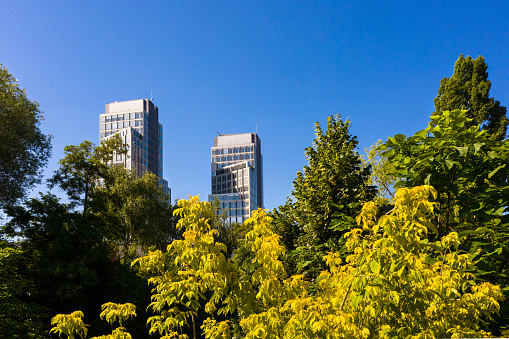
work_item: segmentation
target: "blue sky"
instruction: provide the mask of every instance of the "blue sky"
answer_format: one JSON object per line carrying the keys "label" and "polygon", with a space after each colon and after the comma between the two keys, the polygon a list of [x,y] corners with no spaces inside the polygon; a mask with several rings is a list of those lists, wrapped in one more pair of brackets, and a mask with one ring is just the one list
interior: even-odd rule
{"label": "blue sky", "polygon": [[312,144],[315,121],[325,125],[328,116],[338,113],[352,122],[351,132],[358,136],[360,152],[377,141],[399,133],[409,135],[426,127],[441,78],[452,75],[454,63],[460,54],[485,57],[492,83],[491,94],[505,106],[509,105],[509,30],[507,24],[509,3],[504,1],[236,1],[21,1],[3,0],[0,13],[0,62],[16,77],[31,99],[39,102],[45,118],[40,128],[53,136],[53,156],[45,173],[46,179],[56,169],[64,146],[88,140],[98,143],[98,120],[107,102],[149,98],[152,91],[164,129],[164,175],[173,191],[173,199],[199,194],[204,200],[210,192],[210,148],[217,133],[242,133],[259,131],[264,159],[265,207],[271,209],[284,203],[292,188],[292,181],[306,163],[304,149]]}

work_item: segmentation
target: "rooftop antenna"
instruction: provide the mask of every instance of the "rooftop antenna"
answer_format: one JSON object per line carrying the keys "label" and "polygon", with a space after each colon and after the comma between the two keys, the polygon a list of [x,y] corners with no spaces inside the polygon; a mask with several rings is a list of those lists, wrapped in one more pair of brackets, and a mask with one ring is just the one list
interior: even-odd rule
{"label": "rooftop antenna", "polygon": [[257,122],[256,124],[255,127],[256,125],[255,130],[256,135],[257,133]]}
{"label": "rooftop antenna", "polygon": [[153,103],[154,98],[152,94],[152,89],[151,91],[151,97],[150,101],[152,101]]}
{"label": "rooftop antenna", "polygon": [[222,136],[222,134],[220,134],[217,130],[216,133],[220,136]]}

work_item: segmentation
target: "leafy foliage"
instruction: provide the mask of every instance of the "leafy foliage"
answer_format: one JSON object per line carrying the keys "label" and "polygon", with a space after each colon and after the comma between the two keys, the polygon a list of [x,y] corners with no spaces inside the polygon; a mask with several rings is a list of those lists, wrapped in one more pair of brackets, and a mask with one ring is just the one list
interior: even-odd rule
{"label": "leafy foliage", "polygon": [[[403,135],[397,135],[391,138],[380,148],[391,166],[392,175],[400,180],[394,186],[399,187],[411,187],[428,183],[437,189],[436,214],[433,221],[437,228],[435,238],[439,238],[452,231],[457,232],[461,242],[460,249],[466,251],[476,258],[477,277],[495,284],[499,284],[504,288],[509,287],[509,272],[507,266],[507,257],[509,253],[509,220],[506,212],[509,204],[509,142],[494,140],[485,130],[481,131],[479,126],[471,126],[471,119],[467,118],[467,111],[456,110],[451,112],[445,111],[440,115],[432,116],[432,120],[427,128],[408,138]],[[503,304],[503,314],[509,311],[507,304]]]}
{"label": "leafy foliage", "polygon": [[[115,248],[105,241],[101,220],[90,214],[84,216],[80,213],[69,209],[65,204],[61,204],[54,195],[46,194],[37,199],[29,199],[24,206],[10,207],[7,212],[11,219],[2,230],[3,234],[23,240],[17,244],[23,249],[23,261],[19,263],[20,274],[24,279],[38,283],[29,295],[24,295],[26,301],[48,310],[48,312],[39,312],[45,328],[51,321],[45,314],[67,313],[79,308],[86,313],[97,313],[101,304],[108,300],[116,301],[131,300],[144,305],[150,294],[145,279],[141,278],[129,267],[124,267],[116,258]],[[144,311],[141,320],[128,325],[132,334],[146,333]],[[94,335],[98,332],[102,332],[104,327],[97,319],[92,319],[93,330],[89,334]]]}
{"label": "leafy foliage", "polygon": [[19,88],[17,81],[0,63],[0,138],[2,142],[0,146],[0,205],[14,204],[20,199],[25,197],[29,189],[41,181],[41,168],[45,166],[51,153],[50,136],[42,133],[39,127],[40,122],[43,118],[37,102],[33,102],[28,99],[24,90]]}
{"label": "leafy foliage", "polygon": [[[202,306],[207,314],[226,314],[234,310],[231,298],[231,288],[228,280],[231,270],[231,263],[225,259],[226,245],[214,242],[214,235],[218,232],[211,229],[209,223],[214,214],[210,204],[206,202],[199,202],[198,197],[192,197],[189,201],[179,200],[179,208],[174,213],[181,216],[177,226],[185,230],[182,240],[175,240],[168,246],[167,253],[156,251],[135,260],[134,264],[139,264],[141,269],[151,275],[148,282],[155,286],[153,290],[152,302],[149,306],[157,315],[149,317],[150,329],[149,333],[157,332],[165,338],[186,338],[189,336],[183,333],[186,327],[190,325],[194,338],[196,338],[197,326],[196,319],[199,311]],[[224,298],[226,306],[217,309],[219,305]],[[214,325],[228,328],[227,323]],[[211,325],[210,320],[205,327],[210,329]],[[206,300],[205,306],[200,302]]]}
{"label": "leafy foliage", "polygon": [[0,319],[1,337],[8,338],[37,338],[43,336],[43,317],[46,312],[44,308],[30,301],[28,297],[35,289],[34,283],[25,277],[20,271],[24,258],[21,250],[9,247],[5,243],[0,243]]}
{"label": "leafy foliage", "polygon": [[[119,321],[120,327],[113,330],[111,334],[94,337],[90,339],[132,339],[132,337],[122,325],[124,321],[132,317],[136,317],[136,308],[132,303],[118,304],[110,302],[102,305],[102,310],[100,317],[112,325],[117,321]],[[83,321],[84,314],[80,311],[75,311],[70,314],[59,314],[53,317],[51,321],[51,325],[55,325],[50,331],[50,333],[58,333],[60,338],[61,334],[67,335],[69,339],[74,339],[76,334],[85,339],[88,331],[87,326]]]}
{"label": "leafy foliage", "polygon": [[[347,258],[347,264],[343,266],[337,253],[329,253],[326,258],[329,269],[320,275],[320,289],[313,298],[306,295],[286,302],[282,310],[290,316],[285,329],[285,337],[355,338],[379,337],[384,338],[403,337],[407,338],[464,337],[489,335],[481,330],[482,319],[493,315],[498,309],[498,303],[503,297],[498,286],[487,283],[476,284],[474,275],[469,271],[473,265],[467,254],[459,254],[456,247],[460,244],[457,233],[451,232],[435,243],[427,242],[427,232],[435,227],[428,220],[433,215],[434,203],[428,201],[428,196],[436,195],[436,191],[429,185],[411,189],[403,188],[398,190],[395,197],[395,208],[388,214],[376,220],[378,212],[375,203],[366,203],[357,219],[362,228],[353,229],[346,234],[348,245],[354,253]],[[435,258],[436,250],[442,254]]]}
{"label": "leafy foliage", "polygon": [[59,161],[60,167],[55,173],[52,178],[48,180],[50,189],[58,185],[67,194],[74,206],[83,205],[83,214],[86,214],[91,193],[94,187],[99,183],[99,179],[103,179],[104,183],[108,186],[109,172],[108,162],[113,159],[114,154],[125,154],[127,150],[120,137],[116,136],[107,140],[97,147],[91,141],[83,141],[79,146],[69,145],[64,148],[65,157]]}
{"label": "leafy foliage", "polygon": [[501,140],[505,138],[507,127],[509,122],[506,115],[506,107],[500,105],[499,101],[489,97],[489,92],[491,87],[491,83],[488,79],[487,65],[483,57],[481,56],[474,60],[469,56],[465,57],[461,54],[454,66],[454,74],[449,78],[443,78],[441,82],[437,97],[434,99],[435,107],[434,115],[439,115],[446,111],[452,111],[458,109],[464,109],[468,110],[466,115],[471,121],[470,126],[480,125],[491,134],[494,139]]}
{"label": "leafy foliage", "polygon": [[364,166],[370,166],[371,170],[371,174],[368,180],[368,185],[377,187],[377,192],[376,199],[377,204],[390,204],[394,198],[393,187],[396,182],[397,181],[393,175],[392,163],[390,163],[386,157],[382,156],[380,147],[383,141],[379,140],[368,149],[365,149],[367,157],[363,160]]}
{"label": "leafy foliage", "polygon": [[[288,277],[281,259],[286,253],[279,236],[273,232],[273,219],[263,211],[256,211],[246,223],[251,230],[245,235],[253,255],[253,270],[247,274],[241,267],[224,259],[225,246],[214,242],[209,222],[213,214],[210,204],[193,197],[188,201],[179,200],[180,227],[185,227],[184,240],[176,240],[168,248],[168,253],[156,251],[133,262],[153,275],[149,281],[154,285],[151,308],[157,314],[149,319],[151,333],[157,332],[164,338],[189,338],[183,329],[191,318],[193,329],[196,324],[194,320],[203,304],[208,317],[203,320],[201,327],[205,338],[232,338],[235,328],[233,319],[221,320],[215,317],[238,312],[243,337],[248,338],[374,338],[403,338],[481,336],[491,335],[482,329],[482,324],[499,310],[499,303],[503,298],[500,287],[487,282],[477,283],[472,270],[474,265],[469,256],[458,251],[460,240],[457,232],[450,232],[433,243],[428,240],[428,232],[437,230],[433,222],[436,202],[430,202],[429,197],[437,198],[437,191],[429,185],[412,188],[400,188],[395,195],[393,210],[380,218],[375,202],[366,203],[356,221],[361,228],[354,228],[345,234],[350,253],[343,265],[339,254],[332,252],[325,256],[328,268],[320,273],[317,291],[311,296],[308,291],[309,283],[300,275]],[[197,331],[193,330],[193,337],[197,338]]]}
{"label": "leafy foliage", "polygon": [[55,316],[51,319],[51,324],[55,325],[50,331],[50,333],[58,333],[60,338],[62,334],[66,335],[70,339],[74,339],[76,334],[85,339],[88,331],[83,321],[84,314],[80,311],[75,311],[70,314],[59,314]]}
{"label": "leafy foliage", "polygon": [[[292,260],[299,263],[299,269],[303,270],[311,278],[315,277],[326,264],[322,259],[323,255],[331,250],[339,250],[344,247],[343,235],[347,230],[355,225],[354,218],[360,210],[361,202],[372,199],[376,191],[374,187],[367,184],[370,173],[370,167],[362,165],[361,157],[356,151],[357,143],[356,137],[349,135],[350,122],[341,120],[340,115],[328,117],[327,130],[323,132],[320,124],[316,123],[314,145],[306,149],[308,164],[297,176],[293,183],[292,200],[272,213],[275,218],[276,229],[283,238],[288,249],[295,249]],[[298,265],[290,264],[288,268]]]}
{"label": "leafy foliage", "polygon": [[131,250],[141,247],[141,249],[146,250],[152,247],[163,248],[172,240],[181,236],[175,226],[176,222],[172,215],[172,207],[168,196],[159,188],[156,176],[150,172],[145,173],[142,177],[138,178],[135,174],[120,166],[113,166],[107,169],[108,184],[94,188],[93,195],[90,205],[93,213],[101,217],[108,230],[105,236],[109,240],[115,242],[125,256]]}

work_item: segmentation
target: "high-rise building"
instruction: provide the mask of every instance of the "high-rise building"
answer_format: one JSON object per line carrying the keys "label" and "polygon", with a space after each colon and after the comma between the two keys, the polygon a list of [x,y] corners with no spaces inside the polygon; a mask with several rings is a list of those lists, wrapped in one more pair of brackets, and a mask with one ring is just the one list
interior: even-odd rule
{"label": "high-rise building", "polygon": [[263,160],[261,150],[261,141],[256,133],[247,133],[243,134],[230,134],[220,135],[214,138],[214,145],[211,149],[211,190],[212,194],[209,195],[209,201],[219,200],[220,206],[227,214],[229,223],[237,222],[242,223],[250,216],[251,212],[259,208],[264,208],[263,197]]}
{"label": "high-rise building", "polygon": [[170,193],[167,181],[163,179],[163,129],[158,120],[158,109],[151,100],[145,99],[134,100],[110,103],[105,105],[105,113],[100,115],[100,142],[106,140],[114,135],[119,135],[124,143],[128,146],[128,151],[127,155],[117,155],[113,160],[113,164],[121,164],[126,168],[134,171],[140,178],[145,172],[149,171],[153,173],[157,176],[160,186],[166,193]]}

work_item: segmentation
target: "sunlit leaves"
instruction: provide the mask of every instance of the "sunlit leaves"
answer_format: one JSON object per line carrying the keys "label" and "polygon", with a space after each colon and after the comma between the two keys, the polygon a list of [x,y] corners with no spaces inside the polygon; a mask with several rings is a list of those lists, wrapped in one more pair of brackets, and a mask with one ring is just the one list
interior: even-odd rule
{"label": "sunlit leaves", "polygon": [[50,330],[50,333],[56,333],[60,336],[63,334],[67,336],[70,339],[74,339],[76,334],[82,338],[86,338],[88,330],[85,325],[83,321],[84,314],[80,311],[76,311],[69,314],[59,314],[55,316],[51,319],[51,324],[55,326]]}

